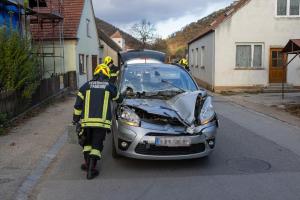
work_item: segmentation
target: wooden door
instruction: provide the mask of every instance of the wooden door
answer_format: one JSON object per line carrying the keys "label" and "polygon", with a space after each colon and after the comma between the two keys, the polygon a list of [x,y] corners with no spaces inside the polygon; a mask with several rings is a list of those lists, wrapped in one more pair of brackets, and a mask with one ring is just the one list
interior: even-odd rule
{"label": "wooden door", "polygon": [[280,83],[283,81],[285,84],[286,82],[286,68],[287,56],[281,52],[283,50],[280,48],[271,48],[270,51],[269,73],[269,82],[272,83]]}
{"label": "wooden door", "polygon": [[98,56],[96,55],[92,55],[92,67],[93,73],[94,73],[96,66],[97,68],[98,62]]}

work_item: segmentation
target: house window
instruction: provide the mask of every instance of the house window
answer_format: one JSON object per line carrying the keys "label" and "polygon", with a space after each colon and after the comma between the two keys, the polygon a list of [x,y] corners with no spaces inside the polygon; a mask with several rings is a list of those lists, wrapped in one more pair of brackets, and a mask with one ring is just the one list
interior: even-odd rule
{"label": "house window", "polygon": [[253,60],[253,67],[262,67],[262,45],[254,45]]}
{"label": "house window", "polygon": [[86,67],[84,68],[88,69],[89,67],[89,55],[86,55]]}
{"label": "house window", "polygon": [[277,0],[277,15],[282,16],[287,15],[287,0]]}
{"label": "house window", "polygon": [[236,46],[236,67],[239,68],[251,68],[249,67],[257,68],[261,68],[262,66],[263,46],[262,44],[239,44],[237,45]]}
{"label": "house window", "polygon": [[197,49],[193,52],[193,56],[194,60],[193,58],[194,62],[194,66],[197,67],[198,67],[198,63],[196,62],[198,62],[197,55]]}
{"label": "house window", "polygon": [[200,66],[203,67],[205,66],[204,62],[205,54],[205,46],[203,46],[201,47],[200,58]]}
{"label": "house window", "polygon": [[87,37],[91,37],[90,34],[90,20],[88,19],[86,19],[86,25]]}
{"label": "house window", "polygon": [[194,49],[192,49],[191,58],[191,65],[193,68],[194,64],[194,59],[195,61],[194,54]]}
{"label": "house window", "polygon": [[199,54],[199,50],[200,49],[196,48],[196,57],[195,66],[198,67],[199,63],[200,55]]}
{"label": "house window", "polygon": [[290,0],[290,15],[298,15],[299,17],[299,12],[300,0]]}
{"label": "house window", "polygon": [[272,58],[272,67],[282,67],[284,64],[284,56],[282,52],[278,51],[272,51],[272,56],[271,54]]}
{"label": "house window", "polygon": [[80,75],[86,74],[86,69],[84,63],[85,65],[84,59],[84,57],[85,59],[84,54],[79,54],[79,71]]}
{"label": "house window", "polygon": [[300,16],[300,0],[277,0],[277,15],[280,16]]}

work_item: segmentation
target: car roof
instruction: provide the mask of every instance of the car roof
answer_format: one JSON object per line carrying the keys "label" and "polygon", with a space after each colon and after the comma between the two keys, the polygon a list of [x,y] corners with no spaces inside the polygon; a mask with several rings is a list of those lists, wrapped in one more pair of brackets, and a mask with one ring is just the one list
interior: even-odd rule
{"label": "car roof", "polygon": [[158,63],[147,63],[145,64],[130,64],[126,65],[127,68],[134,67],[138,67],[145,68],[149,67],[150,68],[156,67],[168,69],[172,69],[177,68],[183,70],[184,70],[183,68],[177,65],[172,64]]}
{"label": "car roof", "polygon": [[140,50],[133,50],[122,52],[119,53],[121,61],[124,63],[125,63],[130,60],[139,58],[146,59],[146,58],[151,59],[157,60],[161,62],[165,62],[166,58],[166,54],[162,52],[152,50],[142,49]]}

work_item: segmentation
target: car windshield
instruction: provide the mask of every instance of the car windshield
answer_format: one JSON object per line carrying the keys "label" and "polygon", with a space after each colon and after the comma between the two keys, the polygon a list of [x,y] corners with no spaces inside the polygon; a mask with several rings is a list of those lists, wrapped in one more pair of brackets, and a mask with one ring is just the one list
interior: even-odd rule
{"label": "car windshield", "polygon": [[197,87],[187,72],[180,68],[176,66],[164,67],[159,67],[159,65],[149,65],[145,66],[137,65],[129,65],[125,70],[122,82],[121,83],[121,91],[122,93],[129,89],[133,94],[140,93],[153,94],[153,95],[158,93],[163,94],[163,92],[173,92],[196,91]]}

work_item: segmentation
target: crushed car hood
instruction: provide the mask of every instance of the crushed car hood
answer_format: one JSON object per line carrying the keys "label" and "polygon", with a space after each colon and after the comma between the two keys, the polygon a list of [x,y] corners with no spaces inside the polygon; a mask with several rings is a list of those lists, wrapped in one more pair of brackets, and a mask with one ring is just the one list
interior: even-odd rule
{"label": "crushed car hood", "polygon": [[203,91],[197,91],[193,92],[186,92],[178,95],[169,100],[168,100],[167,104],[171,106],[178,114],[183,121],[190,126],[194,123],[195,119],[194,112],[195,114],[195,109],[197,98],[199,95],[200,93],[203,97],[204,96],[207,94]]}
{"label": "crushed car hood", "polygon": [[126,99],[124,103],[122,104],[124,105],[136,108],[138,108],[145,111],[145,112],[157,115],[165,116],[166,117],[177,118],[178,116],[175,111],[174,111],[170,105],[168,105],[166,100],[154,99]]}
{"label": "crushed car hood", "polygon": [[200,94],[205,97],[206,93],[207,92],[199,90],[194,92],[187,92],[177,95],[172,98],[168,100],[154,99],[126,99],[123,104],[124,105],[144,110],[148,113],[159,115],[172,118],[176,118],[180,121],[187,126],[192,126],[195,119],[194,115],[196,102],[198,95]]}

